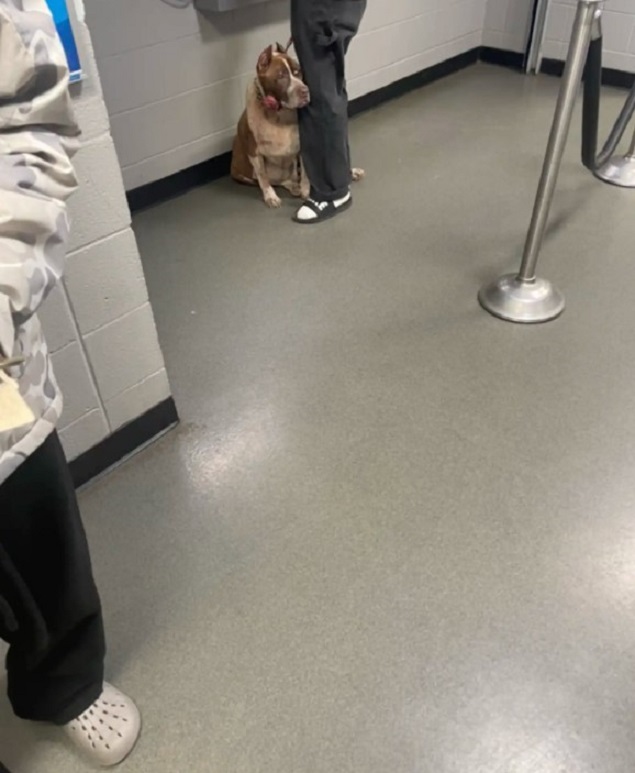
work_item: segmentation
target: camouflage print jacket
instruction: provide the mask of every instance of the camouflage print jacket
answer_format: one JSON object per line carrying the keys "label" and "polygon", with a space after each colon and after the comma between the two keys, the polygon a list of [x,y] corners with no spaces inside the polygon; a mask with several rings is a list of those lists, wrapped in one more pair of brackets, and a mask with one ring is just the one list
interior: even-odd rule
{"label": "camouflage print jacket", "polygon": [[68,90],[68,75],[65,57],[45,0],[0,0],[0,355],[23,357],[24,363],[11,371],[36,418],[35,424],[14,431],[0,433],[0,485],[54,430],[62,409],[62,398],[54,377],[40,325],[36,312],[62,274],[68,231],[65,201],[77,185],[70,157],[77,144],[78,131],[73,117]]}

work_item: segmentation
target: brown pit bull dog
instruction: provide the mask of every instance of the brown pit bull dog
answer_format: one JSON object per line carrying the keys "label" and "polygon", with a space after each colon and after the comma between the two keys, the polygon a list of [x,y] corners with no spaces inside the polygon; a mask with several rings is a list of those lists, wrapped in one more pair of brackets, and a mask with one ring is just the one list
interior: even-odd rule
{"label": "brown pit bull dog", "polygon": [[278,43],[276,47],[270,46],[258,58],[256,79],[248,86],[246,108],[239,122],[232,155],[231,175],[237,182],[253,185],[258,184],[268,207],[280,207],[281,201],[273,188],[277,186],[285,188],[293,195],[307,199],[310,193],[310,185],[301,160],[297,110],[307,105],[310,100],[309,88],[303,82],[299,64],[288,54],[291,40],[285,49]]}

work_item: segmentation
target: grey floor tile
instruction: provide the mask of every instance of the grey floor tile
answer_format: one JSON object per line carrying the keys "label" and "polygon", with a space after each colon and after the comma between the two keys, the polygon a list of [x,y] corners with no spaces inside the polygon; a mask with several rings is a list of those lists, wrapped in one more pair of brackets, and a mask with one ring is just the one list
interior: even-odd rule
{"label": "grey floor tile", "polygon": [[[348,215],[314,231],[291,224],[292,201],[275,214],[266,210],[255,192],[221,181],[137,216],[135,224],[167,365],[183,421],[179,429],[81,495],[108,621],[111,677],[140,700],[145,722],[142,742],[124,769],[133,773],[629,773],[635,769],[634,553],[635,365],[632,194],[600,185],[578,167],[578,130],[570,143],[541,269],[565,290],[569,307],[561,320],[543,327],[519,328],[492,320],[475,303],[479,284],[518,262],[559,82],[480,66],[365,115],[353,123],[355,157],[369,172]],[[0,750],[14,773],[77,773],[85,768],[45,730],[22,725],[0,710]],[[616,113],[622,95],[607,91],[607,116]]]}

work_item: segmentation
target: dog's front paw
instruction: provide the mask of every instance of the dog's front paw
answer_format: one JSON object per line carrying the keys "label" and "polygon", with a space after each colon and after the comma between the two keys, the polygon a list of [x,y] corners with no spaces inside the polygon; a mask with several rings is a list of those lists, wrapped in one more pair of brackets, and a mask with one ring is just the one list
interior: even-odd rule
{"label": "dog's front paw", "polygon": [[358,182],[364,178],[366,174],[364,169],[358,168],[353,168],[351,171],[352,175],[352,179],[354,182]]}
{"label": "dog's front paw", "polygon": [[282,202],[280,198],[273,189],[271,189],[265,192],[264,197],[265,204],[270,208],[278,208],[281,206]]}

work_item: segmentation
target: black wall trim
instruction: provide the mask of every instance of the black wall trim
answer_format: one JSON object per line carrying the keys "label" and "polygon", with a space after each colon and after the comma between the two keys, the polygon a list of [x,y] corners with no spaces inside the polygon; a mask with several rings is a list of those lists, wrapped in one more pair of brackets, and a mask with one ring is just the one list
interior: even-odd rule
{"label": "black wall trim", "polygon": [[[127,193],[129,207],[133,213],[173,198],[193,188],[227,176],[230,170],[231,153],[226,153],[181,171],[168,177],[132,190]],[[351,101],[349,113],[353,116],[377,107],[390,100],[399,97],[442,78],[457,72],[477,62],[479,58],[479,49],[475,48],[468,52],[452,58],[356,99]]]}
{"label": "black wall trim", "polygon": [[[134,420],[117,430],[111,435],[70,463],[71,474],[76,487],[80,487],[116,464],[179,422],[175,401],[170,397]],[[3,773],[1,765],[0,773]]]}
{"label": "black wall trim", "polygon": [[[525,54],[488,47],[479,47],[395,82],[387,86],[351,101],[350,114],[355,116],[461,70],[480,61],[517,70],[523,70]],[[230,170],[231,153],[225,153],[167,177],[132,190],[127,193],[129,207],[133,213],[180,195],[190,189],[227,176]],[[635,82],[635,74],[607,68],[603,70],[603,85],[629,89]],[[542,73],[561,77],[565,64],[557,60],[545,59],[542,65]]]}
{"label": "black wall trim", "polygon": [[228,175],[230,171],[231,153],[228,152],[210,159],[169,176],[127,192],[128,205],[133,213],[175,197],[192,188],[203,185]]}
{"label": "black wall trim", "polygon": [[[494,48],[482,47],[479,59],[484,62],[517,70],[523,70],[525,59],[523,54]],[[607,86],[626,89],[630,89],[635,82],[635,74],[609,68],[603,68],[602,75],[602,83]],[[541,73],[552,76],[561,77],[564,71],[564,62],[556,59],[544,59],[541,68]]]}
{"label": "black wall trim", "polygon": [[[635,83],[635,74],[610,68],[603,68],[602,73],[602,81],[603,85],[617,88],[630,89]],[[542,65],[541,72],[545,74],[560,77],[562,76],[564,69],[564,62],[553,59],[544,59]]]}
{"label": "black wall trim", "polygon": [[414,74],[406,77],[384,87],[351,101],[349,108],[349,115],[354,116],[380,106],[387,102],[448,76],[477,63],[479,58],[479,49],[475,48],[465,53],[452,58]]}
{"label": "black wall trim", "polygon": [[522,70],[524,65],[525,58],[524,54],[516,52],[503,50],[485,46],[480,49],[480,60],[486,63],[504,67],[516,70]]}

